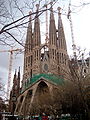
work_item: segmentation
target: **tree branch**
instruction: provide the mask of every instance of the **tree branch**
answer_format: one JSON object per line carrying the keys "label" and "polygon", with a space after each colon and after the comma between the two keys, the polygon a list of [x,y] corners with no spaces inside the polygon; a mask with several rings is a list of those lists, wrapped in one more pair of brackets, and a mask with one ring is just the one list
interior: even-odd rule
{"label": "tree branch", "polygon": [[6,31],[5,32],[11,36],[14,40],[22,46],[24,47],[24,45],[17,40],[12,34]]}

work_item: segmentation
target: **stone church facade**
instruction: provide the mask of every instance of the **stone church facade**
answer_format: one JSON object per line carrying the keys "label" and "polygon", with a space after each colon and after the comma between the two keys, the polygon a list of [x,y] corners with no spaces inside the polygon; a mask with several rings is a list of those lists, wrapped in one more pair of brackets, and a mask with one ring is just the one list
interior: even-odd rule
{"label": "stone church facade", "polygon": [[[66,80],[67,78],[67,71],[69,71],[68,58],[66,42],[64,32],[62,21],[61,17],[60,8],[58,8],[58,28],[56,28],[54,14],[52,6],[51,5],[50,11],[49,30],[49,34],[47,42],[46,42],[43,44],[41,44],[41,34],[40,29],[39,10],[39,5],[36,5],[36,14],[34,22],[34,30],[32,30],[32,17],[30,14],[29,22],[27,30],[27,34],[26,39],[24,57],[24,67],[22,85],[20,94],[17,98],[17,101],[15,110],[15,114],[22,115],[26,115],[30,113],[30,110],[32,106],[33,101],[38,90],[43,90],[43,88],[47,88],[49,93],[53,92],[51,91],[59,86],[57,85],[61,85],[63,84],[63,80]],[[31,15],[31,12],[30,13]]]}

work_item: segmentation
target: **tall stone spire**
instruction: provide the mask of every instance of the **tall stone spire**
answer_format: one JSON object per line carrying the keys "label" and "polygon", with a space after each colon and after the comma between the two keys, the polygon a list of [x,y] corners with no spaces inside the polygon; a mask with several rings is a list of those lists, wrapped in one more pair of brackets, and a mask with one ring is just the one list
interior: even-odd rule
{"label": "tall stone spire", "polygon": [[50,19],[49,32],[49,44],[52,45],[57,45],[57,40],[56,29],[54,17],[52,5],[52,1],[51,3],[51,7],[50,14]]}
{"label": "tall stone spire", "polygon": [[18,75],[18,79],[20,79],[20,68],[19,66]]}
{"label": "tall stone spire", "polygon": [[[62,74],[63,75],[64,74],[67,69],[68,71],[68,57],[66,43],[64,31],[61,17],[61,10],[60,12],[61,8],[59,6],[58,8],[58,34],[57,45],[58,49],[57,56],[58,63],[57,61],[58,65],[58,74]],[[64,66],[66,67],[63,67]],[[61,69],[62,68],[64,69]]]}
{"label": "tall stone spire", "polygon": [[40,46],[41,41],[40,30],[40,23],[38,13],[39,8],[39,4],[37,4],[36,7],[37,8],[36,12],[37,12],[35,17],[34,28],[33,38],[33,42],[34,48],[36,46]]}
{"label": "tall stone spire", "polygon": [[32,24],[31,20],[32,20],[31,16],[31,12],[28,13],[30,14],[29,21],[27,31],[26,41],[25,46],[24,59],[24,68],[23,81],[22,83],[24,84],[26,79],[30,76],[30,70],[31,66],[30,66],[32,61],[31,58],[32,60],[31,53],[33,49],[33,39],[32,28]]}
{"label": "tall stone spire", "polygon": [[59,6],[58,9],[58,42],[57,42],[59,50],[60,49],[67,50],[66,46],[66,42],[64,33],[62,21],[61,17],[61,13],[60,12],[61,8]]}
{"label": "tall stone spire", "polygon": [[31,12],[29,12],[30,15],[28,27],[27,29],[27,33],[25,46],[25,53],[27,53],[31,51],[32,49],[33,40],[32,39],[32,29],[31,16]]}
{"label": "tall stone spire", "polygon": [[50,20],[49,31],[49,63],[50,61],[49,68],[49,72],[55,74],[57,73],[57,61],[56,57],[57,51],[57,37],[56,28],[54,16],[52,5],[53,5],[53,2],[51,2],[50,16]]}
{"label": "tall stone spire", "polygon": [[16,79],[17,75],[16,74],[16,69],[15,71],[13,81],[13,85],[16,84]]}
{"label": "tall stone spire", "polygon": [[[17,99],[19,95],[20,95],[20,66],[19,68],[18,75],[17,77],[16,70],[15,71],[13,81],[13,86],[11,91],[10,94],[9,107],[9,111],[13,113],[15,111]],[[17,98],[16,99],[13,103],[13,100],[14,98],[13,97]]]}
{"label": "tall stone spire", "polygon": [[18,86],[18,96],[20,93],[20,67],[19,67],[17,80]]}
{"label": "tall stone spire", "polygon": [[19,96],[20,92],[20,68],[19,66],[18,77],[16,74],[16,69],[15,72],[13,80],[13,87],[12,91],[13,95],[18,96]]}

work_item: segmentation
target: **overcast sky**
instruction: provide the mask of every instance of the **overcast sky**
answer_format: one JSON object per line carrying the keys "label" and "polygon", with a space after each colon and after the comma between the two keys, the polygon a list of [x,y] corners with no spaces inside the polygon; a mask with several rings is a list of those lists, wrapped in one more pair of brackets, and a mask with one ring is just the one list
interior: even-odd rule
{"label": "overcast sky", "polygon": [[[81,47],[82,49],[86,48],[88,53],[90,50],[90,4],[86,5],[85,4],[83,8],[81,5],[83,3],[90,3],[90,0],[71,0],[72,2],[70,3],[74,6],[71,6],[72,11],[71,16],[72,14],[73,29],[74,37],[76,45]],[[69,0],[68,1],[66,0],[62,0],[56,5],[55,10],[56,8],[56,7],[61,6],[63,8],[63,12],[62,16],[63,24],[65,32],[66,42],[67,42],[68,54],[71,55],[72,53],[72,41],[71,37],[70,28],[69,20],[68,20],[66,15],[63,15],[64,13],[67,14],[68,8],[68,6]],[[3,83],[5,83],[6,85],[8,78],[8,71],[9,57],[9,53],[0,53],[0,78],[2,78]],[[23,72],[23,54],[20,54],[16,56],[14,55],[12,71],[12,77],[16,68],[17,70],[20,65],[21,69],[21,72]],[[0,50],[4,50],[7,49],[7,47],[3,46],[0,46]],[[41,30],[42,34],[44,32],[42,28]],[[27,15],[29,11],[28,9],[27,13]],[[9,47],[8,47],[9,50],[11,48]],[[56,17],[56,12],[55,15]],[[42,20],[41,21],[42,23]],[[43,27],[43,24],[42,25]]]}

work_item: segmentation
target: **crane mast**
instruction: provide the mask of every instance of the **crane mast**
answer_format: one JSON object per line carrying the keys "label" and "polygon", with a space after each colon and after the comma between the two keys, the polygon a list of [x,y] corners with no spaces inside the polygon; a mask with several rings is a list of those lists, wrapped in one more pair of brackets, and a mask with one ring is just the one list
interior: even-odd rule
{"label": "crane mast", "polygon": [[9,52],[10,54],[9,63],[8,76],[7,89],[7,99],[9,99],[10,92],[11,82],[11,75],[12,69],[13,57],[13,53],[17,51],[19,51],[19,52],[23,50],[21,49],[12,49],[10,50],[0,50],[0,52]]}
{"label": "crane mast", "polygon": [[47,45],[49,41],[48,34],[48,10],[47,12],[48,5],[51,5],[52,7],[53,1],[51,0],[51,2],[47,3],[47,0],[45,0],[45,4],[44,7],[46,7],[46,32],[45,37],[46,35],[45,42]]}
{"label": "crane mast", "polygon": [[9,99],[10,90],[11,80],[11,75],[12,69],[13,57],[13,51],[10,51],[10,55],[9,64],[8,77],[7,90],[7,98]]}
{"label": "crane mast", "polygon": [[[46,39],[46,43],[48,43],[48,11],[46,10]],[[46,8],[47,9],[47,5],[46,4]]]}
{"label": "crane mast", "polygon": [[44,5],[46,8],[46,13],[45,11],[46,15],[46,32],[45,37],[46,35],[45,42],[47,45],[48,41],[48,10],[47,12],[48,5],[51,3],[47,4],[46,0],[45,1],[45,5]]}
{"label": "crane mast", "polygon": [[77,60],[76,51],[76,47],[74,39],[73,27],[71,15],[71,11],[70,8],[71,4],[69,2],[68,13],[67,18],[69,19],[71,31],[72,43],[73,52],[74,60]]}

